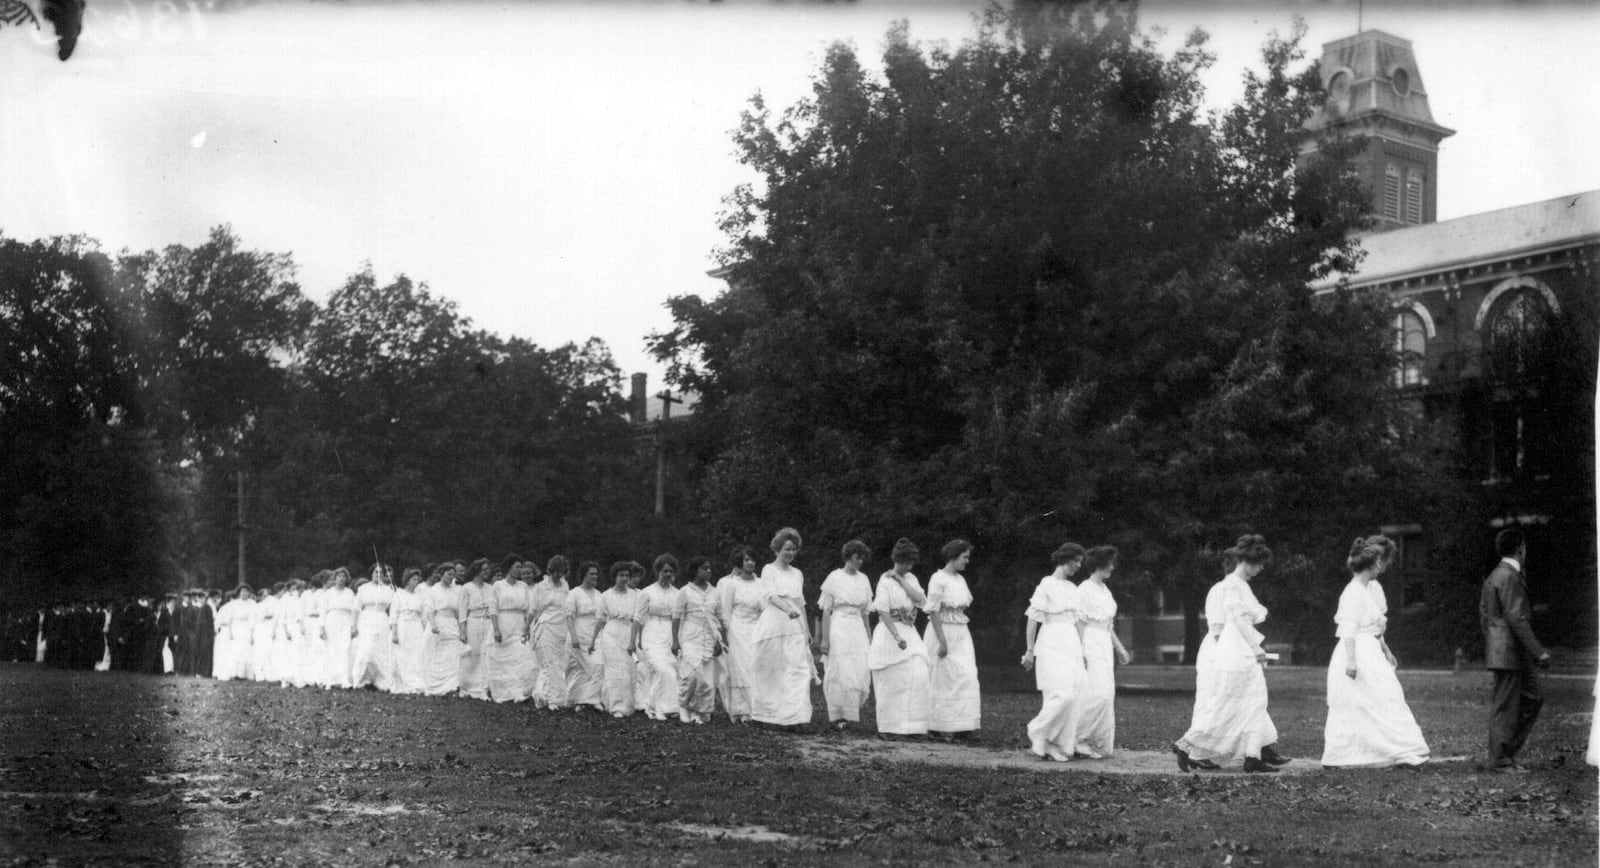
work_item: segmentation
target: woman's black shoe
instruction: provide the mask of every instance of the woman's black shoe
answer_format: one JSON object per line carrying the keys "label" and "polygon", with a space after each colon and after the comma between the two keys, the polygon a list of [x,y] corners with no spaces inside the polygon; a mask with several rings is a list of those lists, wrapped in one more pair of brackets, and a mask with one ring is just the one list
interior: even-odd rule
{"label": "woman's black shoe", "polygon": [[1291,760],[1278,754],[1272,746],[1264,746],[1261,751],[1261,760],[1266,763],[1275,766],[1281,766],[1290,762]]}
{"label": "woman's black shoe", "polygon": [[1215,771],[1220,770],[1220,766],[1211,760],[1202,760],[1191,759],[1190,761],[1193,767],[1203,771]]}
{"label": "woman's black shoe", "polygon": [[1244,761],[1243,770],[1248,773],[1277,773],[1278,769],[1268,764],[1261,759],[1250,757],[1246,757]]}
{"label": "woman's black shoe", "polygon": [[1170,745],[1170,750],[1176,755],[1179,769],[1181,773],[1188,773],[1195,764],[1190,758],[1188,753],[1179,747],[1175,742]]}

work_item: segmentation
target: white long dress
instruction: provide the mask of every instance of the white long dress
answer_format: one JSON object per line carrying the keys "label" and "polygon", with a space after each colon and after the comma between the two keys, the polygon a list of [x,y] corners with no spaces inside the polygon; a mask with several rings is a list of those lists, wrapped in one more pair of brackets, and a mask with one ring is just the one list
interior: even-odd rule
{"label": "white long dress", "polygon": [[111,662],[111,650],[110,643],[107,639],[107,635],[111,618],[111,612],[109,608],[104,610],[100,625],[99,635],[103,653],[94,665],[94,671],[101,672],[109,671]]}
{"label": "white long dress", "polygon": [[235,599],[235,611],[230,623],[232,671],[233,678],[240,680],[253,680],[255,658],[253,646],[258,604],[254,599]]}
{"label": "white long dress", "polygon": [[[929,652],[931,704],[929,730],[936,732],[965,732],[980,729],[981,698],[974,648],[969,631],[967,609],[974,600],[963,576],[940,569],[930,577],[925,608],[930,620],[922,636]],[[943,657],[939,656],[938,636],[932,623],[935,618],[939,621],[948,649]]]}
{"label": "white long dress", "polygon": [[646,715],[656,719],[662,719],[678,713],[677,662],[671,650],[671,621],[676,598],[676,589],[653,583],[638,592],[634,621],[641,625],[638,654],[645,666],[645,682],[638,700]]}
{"label": "white long dress", "polygon": [[299,592],[286,590],[279,597],[272,644],[275,673],[281,687],[300,686],[300,677],[298,673],[299,648],[302,606]]}
{"label": "white long dress", "polygon": [[304,591],[301,596],[302,622],[299,660],[297,664],[300,686],[324,686],[327,668],[324,662],[326,644],[321,634],[322,611],[326,588],[311,588]]}
{"label": "white long dress", "polygon": [[602,666],[602,699],[605,710],[615,715],[630,715],[637,709],[635,698],[635,660],[627,651],[637,608],[637,591],[631,588],[614,586],[601,594],[597,614],[602,625],[600,634],[596,643]]}
{"label": "white long dress", "polygon": [[395,671],[392,692],[399,694],[423,693],[426,672],[428,631],[424,616],[424,604],[421,592],[428,587],[420,584],[416,591],[397,589],[391,611],[391,627],[395,632],[390,641],[397,636],[399,641],[395,646]]}
{"label": "white long dress", "polygon": [[533,693],[536,674],[535,654],[531,642],[525,641],[530,590],[525,582],[502,579],[491,586],[497,624],[501,641],[494,643],[492,635],[486,648],[488,692],[491,699],[498,703],[526,701]]}
{"label": "white long dress", "polygon": [[1070,757],[1079,741],[1079,723],[1088,676],[1078,626],[1084,606],[1082,588],[1052,574],[1042,578],[1029,602],[1026,618],[1039,623],[1034,645],[1034,671],[1037,690],[1041,693],[1041,711],[1026,725],[1030,742],[1036,753],[1054,751]]}
{"label": "white long dress", "polygon": [[276,632],[279,601],[277,597],[269,595],[257,600],[251,638],[252,648],[252,679],[258,681],[277,680],[273,638]]}
{"label": "white long dress", "polygon": [[871,685],[871,673],[868,663],[870,640],[864,615],[872,607],[873,593],[870,582],[865,574],[838,569],[830,573],[821,586],[818,605],[822,612],[832,612],[823,626],[828,640],[828,651],[823,664],[823,691],[827,704],[829,721],[859,722],[861,709],[867,701]]}
{"label": "white long dress", "polygon": [[530,616],[533,620],[532,641],[538,664],[538,672],[532,698],[537,706],[560,709],[569,706],[566,677],[570,647],[566,617],[566,600],[570,590],[568,582],[547,576],[532,587],[530,595]]}
{"label": "white long dress", "polygon": [[237,599],[230,599],[220,607],[214,618],[215,635],[214,639],[212,668],[214,680],[222,681],[234,680],[235,676],[233,629],[233,621],[239,610]]}
{"label": "white long dress", "polygon": [[[931,702],[928,655],[922,638],[915,629],[917,607],[895,579],[888,573],[879,578],[872,606],[878,617],[868,652],[868,665],[871,673],[878,731],[886,734],[921,735],[927,734]],[[886,621],[895,621],[895,630],[907,646],[902,650],[890,634]],[[920,593],[922,589],[917,578],[908,572],[903,578]]]}
{"label": "white long dress", "polygon": [[[569,621],[568,664],[566,670],[566,694],[572,705],[605,709],[602,699],[603,664],[598,649],[591,652],[590,643],[595,634],[598,610],[601,603],[601,592],[581,585],[571,589],[566,598],[565,609]],[[580,643],[578,648],[571,648],[572,640]]]}
{"label": "white long dress", "polygon": [[[1196,659],[1196,698],[1190,729],[1176,745],[1195,759],[1226,760],[1260,756],[1260,748],[1277,742],[1278,734],[1267,710],[1268,696],[1263,667],[1254,659],[1264,637],[1254,627],[1266,620],[1267,612],[1252,593],[1248,582],[1236,571],[1214,585],[1207,593],[1205,613],[1209,627]],[[1242,630],[1237,622],[1241,619],[1246,625]]]}
{"label": "white long dress", "polygon": [[490,586],[484,583],[470,581],[459,587],[463,618],[466,624],[466,646],[460,659],[460,696],[488,701],[488,669],[485,651],[492,642],[493,624],[496,614]]}
{"label": "white long dress", "polygon": [[357,634],[354,640],[352,671],[352,685],[358,689],[372,684],[378,690],[388,692],[392,690],[395,661],[395,651],[392,639],[390,610],[394,603],[395,592],[392,586],[373,581],[363,585],[356,594],[357,618],[356,626]]}
{"label": "white long dress", "polygon": [[351,665],[352,631],[355,625],[356,603],[355,593],[348,588],[324,589],[322,613],[322,628],[325,635],[324,657],[325,683],[331,687],[351,688]]}
{"label": "white long dress", "polygon": [[736,718],[749,717],[753,711],[751,696],[755,649],[754,639],[757,624],[765,605],[763,584],[753,575],[747,579],[733,573],[718,582],[718,615],[727,631],[727,647],[722,658],[719,691],[725,712]]}
{"label": "white long dress", "polygon": [[465,603],[461,587],[441,582],[429,588],[424,597],[424,618],[428,625],[424,693],[435,696],[456,695],[460,686],[462,658],[468,648],[460,639]]}
{"label": "white long dress", "polygon": [[1078,585],[1082,604],[1081,613],[1083,655],[1087,676],[1078,720],[1076,752],[1097,757],[1113,756],[1115,740],[1115,650],[1113,639],[1117,609],[1115,598],[1104,583],[1086,579]]}
{"label": "white long dress", "polygon": [[[1341,641],[1330,660],[1327,676],[1327,714],[1322,765],[1336,767],[1412,765],[1425,761],[1431,752],[1409,707],[1394,669],[1384,655],[1380,642],[1386,626],[1387,600],[1378,581],[1364,583],[1354,578],[1342,592],[1335,617],[1336,635]],[[1342,642],[1348,638],[1354,640],[1356,679],[1345,674],[1350,662]]]}
{"label": "white long dress", "polygon": [[715,589],[708,584],[703,587],[692,582],[677,590],[672,615],[678,623],[679,656],[677,670],[678,710],[682,722],[708,722],[715,709],[718,659],[715,655],[720,625],[716,611],[717,601]]}
{"label": "white long dress", "polygon": [[[792,567],[785,568],[774,562],[764,566],[760,579],[765,585],[765,607],[757,623],[754,637],[755,652],[752,673],[752,719],[761,723],[790,726],[810,723],[813,715],[810,690],[813,673],[809,639],[805,627],[802,572]],[[802,613],[800,617],[792,617],[776,603],[780,598]]]}

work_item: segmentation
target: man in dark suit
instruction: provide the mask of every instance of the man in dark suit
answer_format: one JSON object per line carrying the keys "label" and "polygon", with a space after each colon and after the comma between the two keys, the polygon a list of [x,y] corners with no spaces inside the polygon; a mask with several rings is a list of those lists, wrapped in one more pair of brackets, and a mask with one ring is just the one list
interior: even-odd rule
{"label": "man in dark suit", "polygon": [[1547,668],[1552,657],[1532,632],[1524,571],[1527,555],[1525,537],[1518,529],[1502,530],[1494,542],[1501,559],[1484,582],[1480,597],[1480,621],[1486,644],[1485,665],[1494,677],[1488,731],[1488,759],[1493,772],[1519,773],[1528,771],[1515,761],[1541,711],[1543,700],[1537,669]]}

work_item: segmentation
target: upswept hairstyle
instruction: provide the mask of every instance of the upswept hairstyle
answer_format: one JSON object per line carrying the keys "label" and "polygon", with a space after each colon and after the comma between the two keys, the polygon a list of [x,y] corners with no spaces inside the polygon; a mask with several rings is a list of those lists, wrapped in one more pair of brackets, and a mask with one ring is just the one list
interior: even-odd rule
{"label": "upswept hairstyle", "polygon": [[730,549],[728,557],[730,572],[734,572],[742,568],[745,558],[749,559],[753,562],[757,561],[755,551],[751,546],[742,544],[734,546]]}
{"label": "upswept hairstyle", "polygon": [[771,550],[775,553],[779,552],[787,542],[792,541],[798,550],[801,546],[802,542],[800,533],[792,527],[784,527],[777,531],[770,544]]}
{"label": "upswept hairstyle", "polygon": [[1272,560],[1272,552],[1266,544],[1264,536],[1252,534],[1246,534],[1239,537],[1235,546],[1225,551],[1224,554],[1234,559],[1236,563],[1244,563],[1256,566],[1264,566]]}
{"label": "upswept hairstyle", "polygon": [[569,568],[569,564],[567,558],[561,555],[555,555],[548,560],[546,567],[546,574],[551,576],[566,577]]}
{"label": "upswept hairstyle", "polygon": [[920,555],[919,549],[909,538],[901,537],[896,542],[892,550],[891,557],[894,563],[898,565],[912,565],[916,563]]}
{"label": "upswept hairstyle", "polygon": [[842,559],[847,562],[852,556],[860,556],[863,561],[870,560],[872,553],[872,549],[859,539],[852,539],[843,546],[841,551]]}
{"label": "upswept hairstyle", "polygon": [[696,577],[701,566],[710,566],[711,560],[704,556],[693,556],[687,563],[685,571],[686,577],[692,580]]}
{"label": "upswept hairstyle", "polygon": [[1083,567],[1091,573],[1104,568],[1115,566],[1118,560],[1118,550],[1112,546],[1106,545],[1090,548],[1085,556]]}
{"label": "upswept hairstyle", "polygon": [[1392,558],[1397,546],[1392,540],[1383,535],[1376,535],[1363,538],[1359,537],[1354,540],[1347,559],[1347,567],[1353,572],[1361,572],[1381,563],[1386,563]]}
{"label": "upswept hairstyle", "polygon": [[1072,542],[1065,542],[1051,554],[1052,563],[1058,567],[1084,558],[1086,553],[1084,548],[1080,545]]}
{"label": "upswept hairstyle", "polygon": [[614,585],[620,576],[626,575],[631,577],[633,564],[627,561],[618,561],[613,563],[610,569],[610,576]]}
{"label": "upswept hairstyle", "polygon": [[679,572],[679,564],[676,558],[669,553],[665,553],[656,557],[653,562],[651,571],[659,576],[660,571],[665,567],[670,567],[674,573]]}
{"label": "upswept hairstyle", "polygon": [[965,539],[957,538],[946,543],[941,549],[941,556],[946,563],[958,558],[962,553],[970,552],[973,548],[973,544],[969,541]]}
{"label": "upswept hairstyle", "polygon": [[577,569],[576,575],[580,582],[583,581],[588,571],[592,569],[596,571],[598,577],[601,573],[601,568],[597,561],[587,560],[580,563]]}
{"label": "upswept hairstyle", "polygon": [[480,558],[474,560],[465,570],[465,577],[467,581],[473,581],[490,566],[490,561],[486,558]]}
{"label": "upswept hairstyle", "polygon": [[501,561],[499,565],[499,571],[509,575],[518,564],[522,563],[524,559],[519,554],[511,553],[505,556]]}
{"label": "upswept hairstyle", "polygon": [[1525,547],[1525,536],[1521,530],[1516,528],[1506,528],[1497,534],[1495,540],[1496,553],[1501,557],[1513,557]]}

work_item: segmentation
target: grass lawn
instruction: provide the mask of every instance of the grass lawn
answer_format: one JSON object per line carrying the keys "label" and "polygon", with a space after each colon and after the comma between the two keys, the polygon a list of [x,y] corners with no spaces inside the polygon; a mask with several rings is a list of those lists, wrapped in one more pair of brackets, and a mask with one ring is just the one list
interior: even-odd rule
{"label": "grass lawn", "polygon": [[[886,744],[830,734],[789,734],[718,723],[701,727],[442,699],[116,674],[57,672],[26,664],[0,664],[0,864],[353,864],[863,864],[1382,865],[1433,862],[1484,866],[1597,864],[1596,771],[1582,762],[1594,704],[1588,679],[1551,679],[1543,715],[1525,757],[1537,770],[1521,777],[1480,773],[1471,761],[1436,761],[1420,772],[1319,770],[1279,776],[1158,773],[1113,775],[1086,763],[1000,767],[1024,751],[1023,727],[1039,703],[1024,672],[984,670],[984,729],[967,762],[909,762],[873,754]],[[1408,698],[1438,759],[1482,751],[1485,673],[1403,672]],[[1188,725],[1193,672],[1175,667],[1134,667],[1120,671],[1118,747],[1134,751],[1162,749]],[[1269,671],[1273,715],[1295,766],[1317,766],[1324,715],[1321,669]]]}

